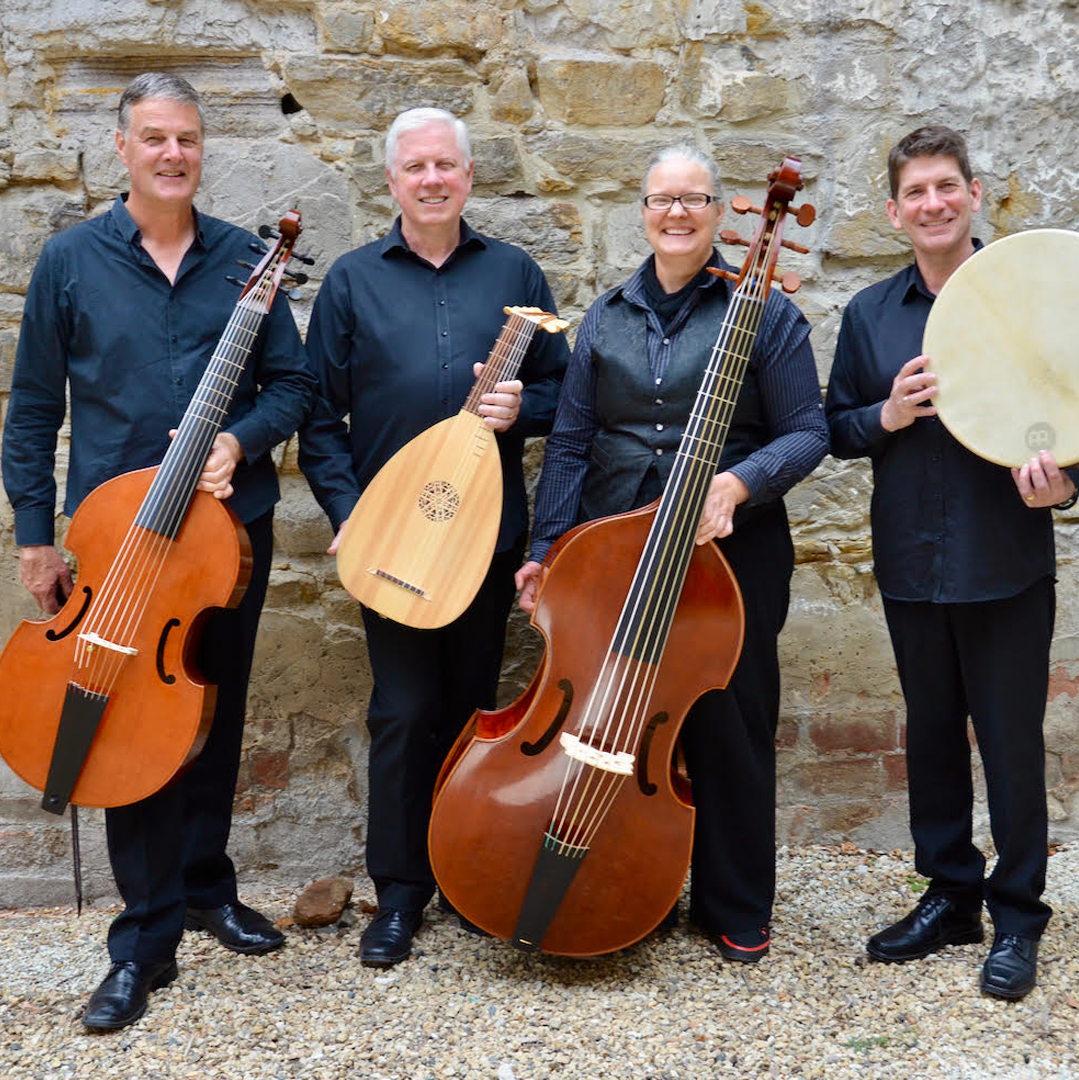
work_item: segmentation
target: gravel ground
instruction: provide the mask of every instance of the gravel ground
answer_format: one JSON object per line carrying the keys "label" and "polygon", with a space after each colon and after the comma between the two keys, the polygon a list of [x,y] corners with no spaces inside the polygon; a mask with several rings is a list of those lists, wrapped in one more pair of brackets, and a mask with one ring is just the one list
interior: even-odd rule
{"label": "gravel ground", "polygon": [[[0,912],[0,1076],[5,1080],[69,1078],[197,1078],[201,1080],[337,1080],[539,1080],[543,1078],[663,1080],[728,1077],[1046,1080],[1079,1077],[1079,849],[1058,851],[1050,860],[1047,898],[1057,910],[1042,945],[1039,988],[1014,1004],[979,995],[976,982],[986,946],[957,946],[919,962],[899,965],[870,964],[863,949],[866,935],[907,911],[922,884],[912,873],[910,853],[870,853],[848,847],[781,850],[772,953],[757,965],[726,964],[703,936],[684,925],[615,955],[591,961],[521,955],[503,944],[465,933],[432,905],[411,960],[387,972],[362,967],[355,956],[364,914],[322,931],[288,928],[286,948],[265,957],[245,958],[226,952],[207,935],[186,934],[179,953],[180,979],[151,996],[149,1011],[137,1024],[113,1035],[85,1034],[78,1020],[83,1004],[107,968],[103,940],[112,911],[94,909],[77,918],[72,910]],[[247,887],[244,898],[277,919],[289,915],[294,896]],[[361,880],[354,903],[373,898],[369,882]]]}

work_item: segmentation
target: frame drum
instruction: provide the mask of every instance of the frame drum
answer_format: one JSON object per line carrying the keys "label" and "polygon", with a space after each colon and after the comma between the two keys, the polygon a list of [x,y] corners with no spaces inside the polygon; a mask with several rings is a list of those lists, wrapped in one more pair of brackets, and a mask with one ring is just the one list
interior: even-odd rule
{"label": "frame drum", "polygon": [[1079,232],[1040,228],[1006,237],[976,252],[953,273],[934,302],[925,329],[922,352],[931,358],[927,367],[937,375],[938,389],[933,399],[942,422],[959,442],[981,457],[1004,466],[1020,466],[1043,449],[1050,451],[1059,466],[1079,463]]}

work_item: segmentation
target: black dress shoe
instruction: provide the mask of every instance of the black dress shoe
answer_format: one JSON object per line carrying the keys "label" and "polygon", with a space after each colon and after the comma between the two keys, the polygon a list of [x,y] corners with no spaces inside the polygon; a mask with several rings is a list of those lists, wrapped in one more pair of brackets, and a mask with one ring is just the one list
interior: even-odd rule
{"label": "black dress shoe", "polygon": [[131,1024],[142,1016],[147,1007],[147,1000],[151,991],[163,987],[177,978],[178,970],[174,960],[161,963],[142,963],[131,961],[113,963],[107,975],[92,995],[82,1016],[82,1024],[87,1028],[97,1030],[116,1030]]}
{"label": "black dress shoe", "polygon": [[203,909],[187,908],[184,926],[187,930],[198,929],[208,930],[229,950],[243,954],[262,954],[273,950],[284,944],[284,935],[261,914],[240,902],[236,901],[216,908]]}
{"label": "black dress shoe", "polygon": [[869,938],[866,949],[873,959],[886,962],[899,962],[922,958],[950,944],[976,943],[983,941],[983,933],[980,908],[974,911],[961,911],[949,897],[939,894],[927,895],[905,918]]}
{"label": "black dress shoe", "polygon": [[770,929],[766,926],[755,930],[738,933],[710,935],[716,944],[720,952],[726,959],[746,963],[756,963],[769,953],[770,945]]}
{"label": "black dress shoe", "polygon": [[997,933],[981,973],[980,985],[982,990],[992,995],[1011,1000],[1022,998],[1036,986],[1036,967],[1039,943],[1035,940],[1008,933]]}
{"label": "black dress shoe", "polygon": [[359,955],[364,966],[388,967],[404,961],[411,955],[411,944],[413,936],[422,923],[422,911],[386,908],[379,910],[361,935]]}

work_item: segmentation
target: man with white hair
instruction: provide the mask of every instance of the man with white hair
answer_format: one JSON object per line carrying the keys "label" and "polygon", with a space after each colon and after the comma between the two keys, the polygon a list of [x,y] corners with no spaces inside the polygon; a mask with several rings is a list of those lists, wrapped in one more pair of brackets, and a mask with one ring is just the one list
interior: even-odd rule
{"label": "man with white hair", "polygon": [[[458,412],[502,327],[506,303],[554,311],[552,294],[540,268],[524,251],[473,231],[461,217],[472,184],[474,164],[464,123],[444,110],[424,108],[405,111],[393,122],[386,137],[386,175],[401,214],[387,236],[346,254],[330,270],[315,302],[307,342],[320,384],[314,415],[301,433],[300,465],[337,535],[328,551],[335,554],[341,529],[367,484],[398,449],[428,427]],[[539,334],[523,360],[519,379],[498,383],[479,409],[499,438],[505,500],[496,550],[487,575],[473,603],[457,620],[438,630],[416,630],[362,610],[374,683],[368,714],[370,736],[367,868],[377,890],[379,911],[362,935],[360,957],[367,966],[389,966],[406,959],[435,886],[427,855],[426,836],[434,783],[443,759],[475,708],[494,708],[507,619],[528,524],[522,466],[524,439],[548,432],[568,352],[562,335]]]}

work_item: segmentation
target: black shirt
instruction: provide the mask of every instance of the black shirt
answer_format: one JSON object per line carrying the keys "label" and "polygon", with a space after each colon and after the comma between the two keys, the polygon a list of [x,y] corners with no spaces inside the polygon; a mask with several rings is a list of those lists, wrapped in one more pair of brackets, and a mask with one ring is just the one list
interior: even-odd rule
{"label": "black shirt", "polygon": [[880,425],[881,410],[901,365],[921,353],[923,332],[934,299],[915,264],[854,296],[844,314],[825,403],[833,454],[840,458],[871,457],[874,475],[871,515],[875,571],[881,593],[890,599],[952,603],[1009,598],[1056,571],[1051,511],[1027,507],[1018,493],[1009,469],[982,459],[963,447],[936,417],[918,418],[912,425],[890,434]]}

